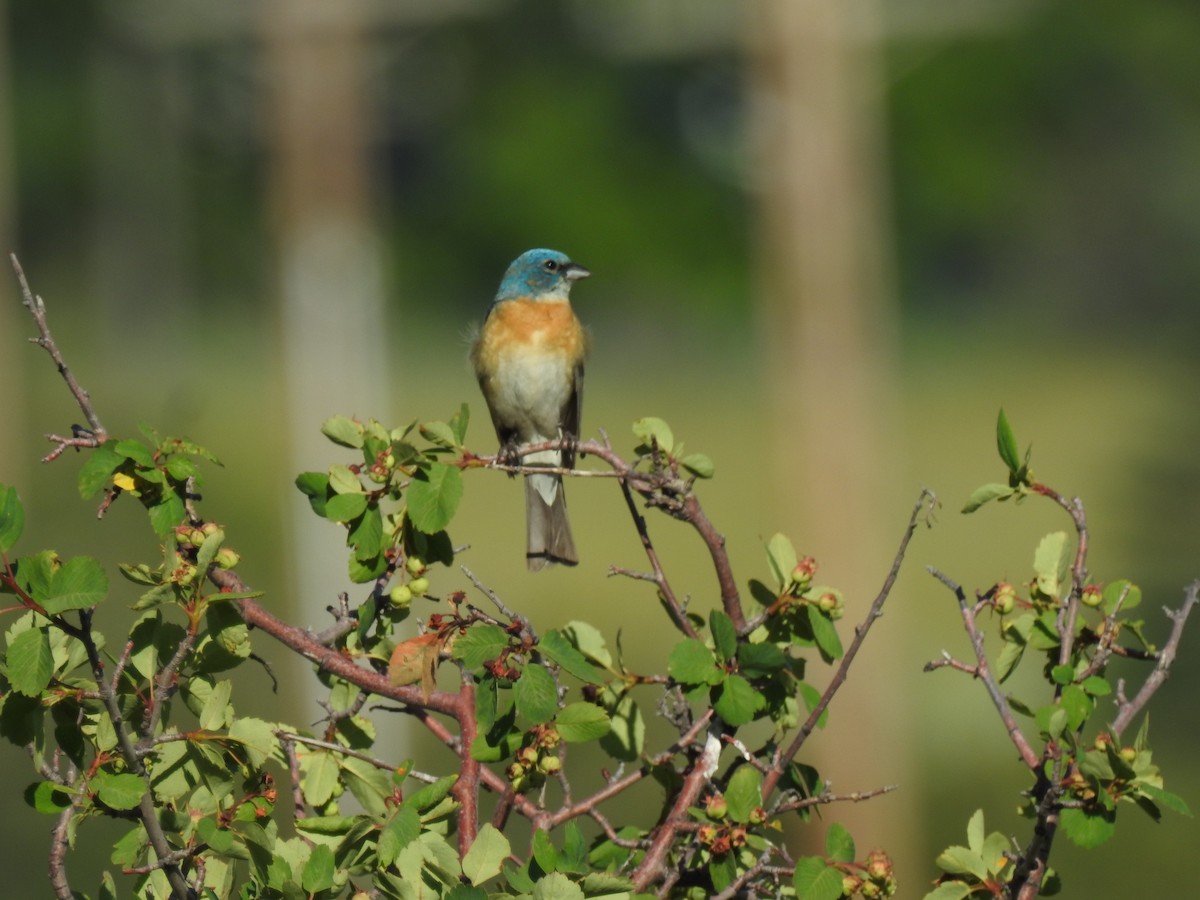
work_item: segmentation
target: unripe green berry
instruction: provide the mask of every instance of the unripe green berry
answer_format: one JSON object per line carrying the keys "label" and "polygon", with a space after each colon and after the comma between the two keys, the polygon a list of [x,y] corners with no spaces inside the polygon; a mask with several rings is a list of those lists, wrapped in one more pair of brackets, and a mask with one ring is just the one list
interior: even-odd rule
{"label": "unripe green berry", "polygon": [[217,566],[223,569],[231,569],[237,566],[240,561],[240,555],[233,549],[229,547],[221,547],[218,551],[214,559]]}
{"label": "unripe green berry", "polygon": [[562,769],[562,763],[560,757],[553,755],[546,755],[539,759],[537,765],[538,770],[544,774],[550,775],[555,773]]}
{"label": "unripe green berry", "polygon": [[1084,588],[1080,598],[1083,605],[1092,608],[1096,608],[1100,606],[1103,601],[1102,591],[1099,585],[1095,584],[1089,584]]}
{"label": "unripe green berry", "polygon": [[1012,584],[1005,582],[1001,582],[996,587],[993,597],[993,608],[1002,615],[1006,615],[1012,612],[1015,607],[1016,596],[1016,589]]}
{"label": "unripe green berry", "polygon": [[707,801],[705,809],[706,814],[711,818],[719,820],[725,818],[728,812],[727,802],[722,794],[713,794]]}
{"label": "unripe green berry", "polygon": [[1122,760],[1131,765],[1137,758],[1137,750],[1132,747],[1128,746],[1122,748],[1119,753]]}
{"label": "unripe green berry", "polygon": [[429,590],[429,581],[424,575],[411,580],[409,585],[414,595],[423,595]]}
{"label": "unripe green berry", "polygon": [[389,593],[389,600],[393,605],[404,608],[410,605],[413,598],[413,593],[410,587],[402,584],[393,586]]}
{"label": "unripe green berry", "polygon": [[418,576],[424,571],[425,567],[423,562],[419,557],[411,556],[406,559],[406,569],[411,576]]}

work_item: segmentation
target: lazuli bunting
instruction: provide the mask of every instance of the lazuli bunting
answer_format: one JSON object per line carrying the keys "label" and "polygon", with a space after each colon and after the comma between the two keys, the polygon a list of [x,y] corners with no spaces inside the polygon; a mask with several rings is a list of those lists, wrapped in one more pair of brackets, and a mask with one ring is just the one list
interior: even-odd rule
{"label": "lazuli bunting", "polygon": [[[513,457],[518,445],[579,437],[586,336],[568,301],[572,283],[591,273],[558,251],[534,248],[520,255],[507,269],[486,318],[471,348],[470,357],[501,445],[501,452]],[[548,563],[575,565],[578,560],[568,520],[562,477],[557,474],[533,474],[525,477],[528,570],[538,571]],[[570,469],[574,462],[574,449],[533,452],[523,457],[523,465]]]}

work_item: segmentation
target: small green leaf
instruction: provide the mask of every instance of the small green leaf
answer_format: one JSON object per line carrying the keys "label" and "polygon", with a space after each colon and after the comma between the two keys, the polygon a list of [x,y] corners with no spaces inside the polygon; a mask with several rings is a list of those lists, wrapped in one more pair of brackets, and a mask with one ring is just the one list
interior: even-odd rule
{"label": "small green leaf", "polygon": [[39,781],[29,786],[25,793],[25,801],[38,812],[46,814],[57,814],[72,805],[72,797],[70,791],[66,788],[50,781]]}
{"label": "small green leaf", "polygon": [[605,752],[618,759],[631,762],[639,758],[644,749],[646,724],[639,707],[631,692],[622,694],[615,704],[610,704],[606,690],[606,701],[610,714],[610,732],[600,739],[601,747]]}
{"label": "small green leaf", "polygon": [[1095,848],[1105,843],[1115,832],[1115,815],[1109,811],[1068,808],[1061,811],[1060,824],[1067,837],[1078,846],[1087,849]]}
{"label": "small green leaf", "polygon": [[737,650],[737,658],[739,670],[747,676],[765,675],[783,668],[787,663],[788,656],[775,643],[742,643]]}
{"label": "small green leaf", "polygon": [[241,744],[247,756],[249,764],[254,768],[261,768],[278,750],[278,742],[271,724],[263,720],[250,717],[237,717],[229,729],[228,734],[230,739]]}
{"label": "small green leaf", "polygon": [[1002,407],[997,418],[997,445],[1000,457],[1012,474],[1016,474],[1020,470],[1021,466],[1017,444],[1012,430]]}
{"label": "small green leaf", "polygon": [[362,424],[344,416],[337,415],[327,420],[321,425],[321,433],[335,443],[350,448],[359,449],[363,446],[364,438],[364,428]]}
{"label": "small green leaf", "polygon": [[739,675],[731,675],[714,690],[718,692],[713,704],[716,712],[726,724],[736,727],[743,725],[752,720],[759,709],[765,705],[765,698],[745,679]]}
{"label": "small green leaf", "polygon": [[1105,615],[1111,615],[1118,610],[1118,602],[1120,602],[1119,610],[1123,612],[1135,608],[1140,604],[1142,597],[1141,589],[1127,580],[1122,579],[1107,584],[1102,592],[1102,607]]}
{"label": "small green leaf", "polygon": [[941,884],[933,890],[924,895],[923,900],[964,900],[973,893],[973,888],[961,881],[953,880]]}
{"label": "small green leaf", "polygon": [[828,662],[838,659],[843,655],[843,649],[835,627],[830,618],[814,606],[809,604],[802,608],[807,612],[814,639],[823,658]]}
{"label": "small green leaf", "polygon": [[982,809],[978,809],[972,815],[967,826],[967,833],[968,847],[971,852],[982,855],[985,835],[984,817]]}
{"label": "small green leaf", "polygon": [[686,684],[719,684],[725,675],[718,667],[713,653],[699,639],[687,638],[678,643],[671,651],[668,661],[668,674],[677,681]]}
{"label": "small green leaf", "polygon": [[164,539],[183,521],[186,512],[183,500],[175,491],[167,491],[160,502],[150,507],[148,513],[152,529],[159,538]]}
{"label": "small green leaf", "polygon": [[419,428],[420,434],[427,440],[435,445],[447,448],[453,448],[458,446],[455,432],[447,423],[438,421],[421,424]]}
{"label": "small green leaf", "polygon": [[471,626],[466,632],[455,639],[451,649],[451,656],[461,661],[467,669],[478,669],[486,663],[497,658],[509,644],[509,638],[506,632],[498,626],[488,623],[478,623]]}
{"label": "small green leaf", "polygon": [[1094,702],[1079,685],[1069,684],[1064,687],[1059,701],[1067,714],[1068,729],[1077,730],[1085,723],[1094,709]]}
{"label": "small green leaf", "polygon": [[1069,665],[1059,665],[1053,667],[1050,674],[1053,682],[1059,685],[1067,685],[1073,682],[1074,676],[1074,667]]}
{"label": "small green leaf", "polygon": [[1193,815],[1187,803],[1180,797],[1170,792],[1151,784],[1139,783],[1138,788],[1139,792],[1161,806],[1168,808],[1175,812],[1189,817]]}
{"label": "small green leaf", "polygon": [[837,823],[832,823],[827,831],[826,840],[826,855],[836,862],[846,863],[854,861],[856,852],[855,845],[853,838],[845,827]]}
{"label": "small green leaf", "polygon": [[421,828],[420,815],[416,808],[406,805],[399,808],[384,827],[379,838],[378,850],[381,861],[386,867],[394,862],[400,851],[419,836]]}
{"label": "small green leaf", "polygon": [[589,702],[576,702],[568,705],[558,713],[555,722],[556,728],[563,740],[573,744],[598,739],[608,733],[610,726],[609,715],[601,708]]}
{"label": "small green leaf", "polygon": [[961,511],[964,514],[972,513],[987,503],[993,500],[1002,500],[1012,496],[1016,490],[1007,484],[989,483],[976,488],[970,496]]}
{"label": "small green leaf", "polygon": [[563,873],[555,872],[540,879],[536,882],[531,895],[534,900],[584,900],[585,895],[582,889]]}
{"label": "small green leaf", "polygon": [[48,634],[43,628],[30,628],[12,637],[9,642],[7,660],[7,676],[16,691],[29,697],[38,697],[48,685],[54,670],[54,662]]}
{"label": "small green leaf", "polygon": [[767,547],[768,560],[778,588],[782,590],[792,583],[792,574],[797,564],[797,555],[793,545],[789,538],[781,533],[775,533],[768,542]]}
{"label": "small green leaf", "polygon": [[[581,651],[574,646],[569,638],[559,631],[551,629],[538,642],[538,651],[565,671],[582,681],[592,684],[601,684],[606,676],[589,661]],[[582,625],[585,623],[572,623],[576,625]]]}
{"label": "small green leaf", "polygon": [[513,687],[514,699],[518,713],[534,724],[543,724],[551,720],[557,711],[557,687],[553,678],[547,670],[540,665],[530,664],[523,669],[519,678]]}
{"label": "small green leaf", "polygon": [[574,620],[564,626],[561,633],[584,657],[598,665],[605,668],[611,667],[613,662],[611,654],[608,650],[603,635],[596,627],[586,622]]}
{"label": "small green leaf", "polygon": [[92,450],[80,470],[78,478],[78,487],[82,499],[90,499],[104,487],[116,469],[123,464],[125,457],[115,451],[114,442],[109,441]]}
{"label": "small green leaf", "polygon": [[472,885],[478,885],[499,874],[503,863],[511,853],[511,846],[505,835],[489,823],[485,823],[480,829],[474,841],[462,860],[463,872]]}
{"label": "small green leaf", "polygon": [[358,518],[367,508],[369,501],[367,496],[362,493],[345,493],[341,494],[335,494],[327,499],[325,503],[325,517],[332,521],[347,523]]}
{"label": "small green leaf", "polygon": [[800,900],[839,900],[843,895],[843,876],[840,870],[827,865],[824,859],[817,857],[802,857],[796,863],[793,875],[793,885]]}
{"label": "small green leaf", "polygon": [[533,833],[532,848],[534,858],[543,871],[548,874],[556,871],[558,866],[558,853],[546,831],[539,828]]}
{"label": "small green leaf", "polygon": [[698,453],[692,453],[683,457],[679,462],[688,472],[701,479],[711,479],[715,473],[715,466],[712,460],[706,455]]}
{"label": "small green leaf", "polygon": [[937,857],[936,863],[942,870],[951,874],[970,874],[982,882],[988,879],[988,868],[980,854],[965,847],[955,845],[948,848]]}
{"label": "small green leaf", "polygon": [[348,466],[341,464],[333,464],[329,470],[328,486],[335,494],[357,494],[364,493],[363,485],[359,478]]}
{"label": "small green leaf", "polygon": [[737,650],[737,635],[736,630],[729,616],[721,610],[713,610],[710,615],[710,628],[719,658],[726,661],[734,659]]}
{"label": "small green leaf", "polygon": [[334,884],[335,866],[334,856],[332,848],[326,844],[316,844],[312,849],[301,875],[301,885],[306,892],[312,894],[332,888]]}
{"label": "small green leaf", "polygon": [[761,792],[762,774],[751,765],[741,765],[734,771],[724,792],[729,815],[735,822],[742,823],[749,822],[752,814],[757,808],[762,806],[762,796]]}
{"label": "small green leaf", "polygon": [[15,545],[23,530],[25,519],[24,509],[14,487],[0,484],[0,553],[7,553]]}
{"label": "small green leaf", "polygon": [[1105,678],[1098,675],[1093,675],[1084,680],[1080,686],[1090,695],[1094,697],[1107,696],[1112,693],[1112,688]]}
{"label": "small green leaf", "polygon": [[421,470],[414,478],[408,490],[408,509],[410,518],[417,529],[426,534],[433,534],[442,530],[449,524],[463,495],[462,471],[456,467],[433,462],[427,470]]}
{"label": "small green leaf", "polygon": [[326,504],[330,489],[329,478],[328,474],[319,472],[305,472],[297,476],[295,483],[298,489],[306,495],[314,512],[319,516],[326,517]]}
{"label": "small green leaf", "polygon": [[404,804],[420,811],[428,810],[448,795],[458,779],[458,775],[448,775],[435,782],[423,786],[408,796]]}
{"label": "small green leaf", "polygon": [[448,424],[455,438],[457,446],[462,446],[465,441],[468,426],[470,419],[470,413],[468,405],[465,402],[461,404],[459,411],[451,417]]}
{"label": "small green leaf", "polygon": [[147,789],[146,781],[140,776],[132,773],[113,774],[101,772],[91,779],[90,786],[104,804],[116,810],[127,810],[135,808],[141,800]]}
{"label": "small green leaf", "polygon": [[632,426],[633,433],[643,442],[637,451],[642,452],[649,452],[652,444],[656,444],[659,450],[670,456],[674,448],[674,437],[672,431],[665,421],[656,417],[644,417],[635,421]]}
{"label": "small green leaf", "polygon": [[1067,532],[1059,531],[1046,535],[1040,542],[1035,552],[1034,563],[1038,589],[1047,597],[1058,597],[1060,589],[1060,578],[1067,561]]}
{"label": "small green leaf", "polygon": [[144,443],[135,439],[126,439],[115,442],[114,448],[117,454],[133,461],[139,466],[145,468],[156,468],[156,463],[153,453]]}

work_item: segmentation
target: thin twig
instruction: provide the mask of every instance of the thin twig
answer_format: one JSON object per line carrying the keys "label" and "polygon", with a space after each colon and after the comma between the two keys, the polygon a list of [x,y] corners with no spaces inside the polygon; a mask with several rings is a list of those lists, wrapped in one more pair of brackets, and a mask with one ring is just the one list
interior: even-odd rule
{"label": "thin twig", "polygon": [[923,488],[913,509],[889,571],[863,622],[856,630],[855,634],[830,682],[796,735],[786,749],[780,747],[773,755],[772,762],[762,785],[763,796],[768,797],[774,791],[787,766],[796,756],[847,677],[850,667],[863,644],[873,624],[882,614],[884,605],[891,593],[912,537],[916,530],[923,509],[936,503],[936,494]]}

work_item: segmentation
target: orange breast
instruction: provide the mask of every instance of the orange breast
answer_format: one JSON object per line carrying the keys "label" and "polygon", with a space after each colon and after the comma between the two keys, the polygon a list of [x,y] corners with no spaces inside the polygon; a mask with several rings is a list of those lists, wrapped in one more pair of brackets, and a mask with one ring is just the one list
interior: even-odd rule
{"label": "orange breast", "polygon": [[475,357],[477,370],[495,371],[501,356],[510,353],[548,355],[563,358],[571,365],[583,357],[586,347],[585,334],[567,301],[555,301],[510,300],[501,303],[493,309],[483,329]]}

